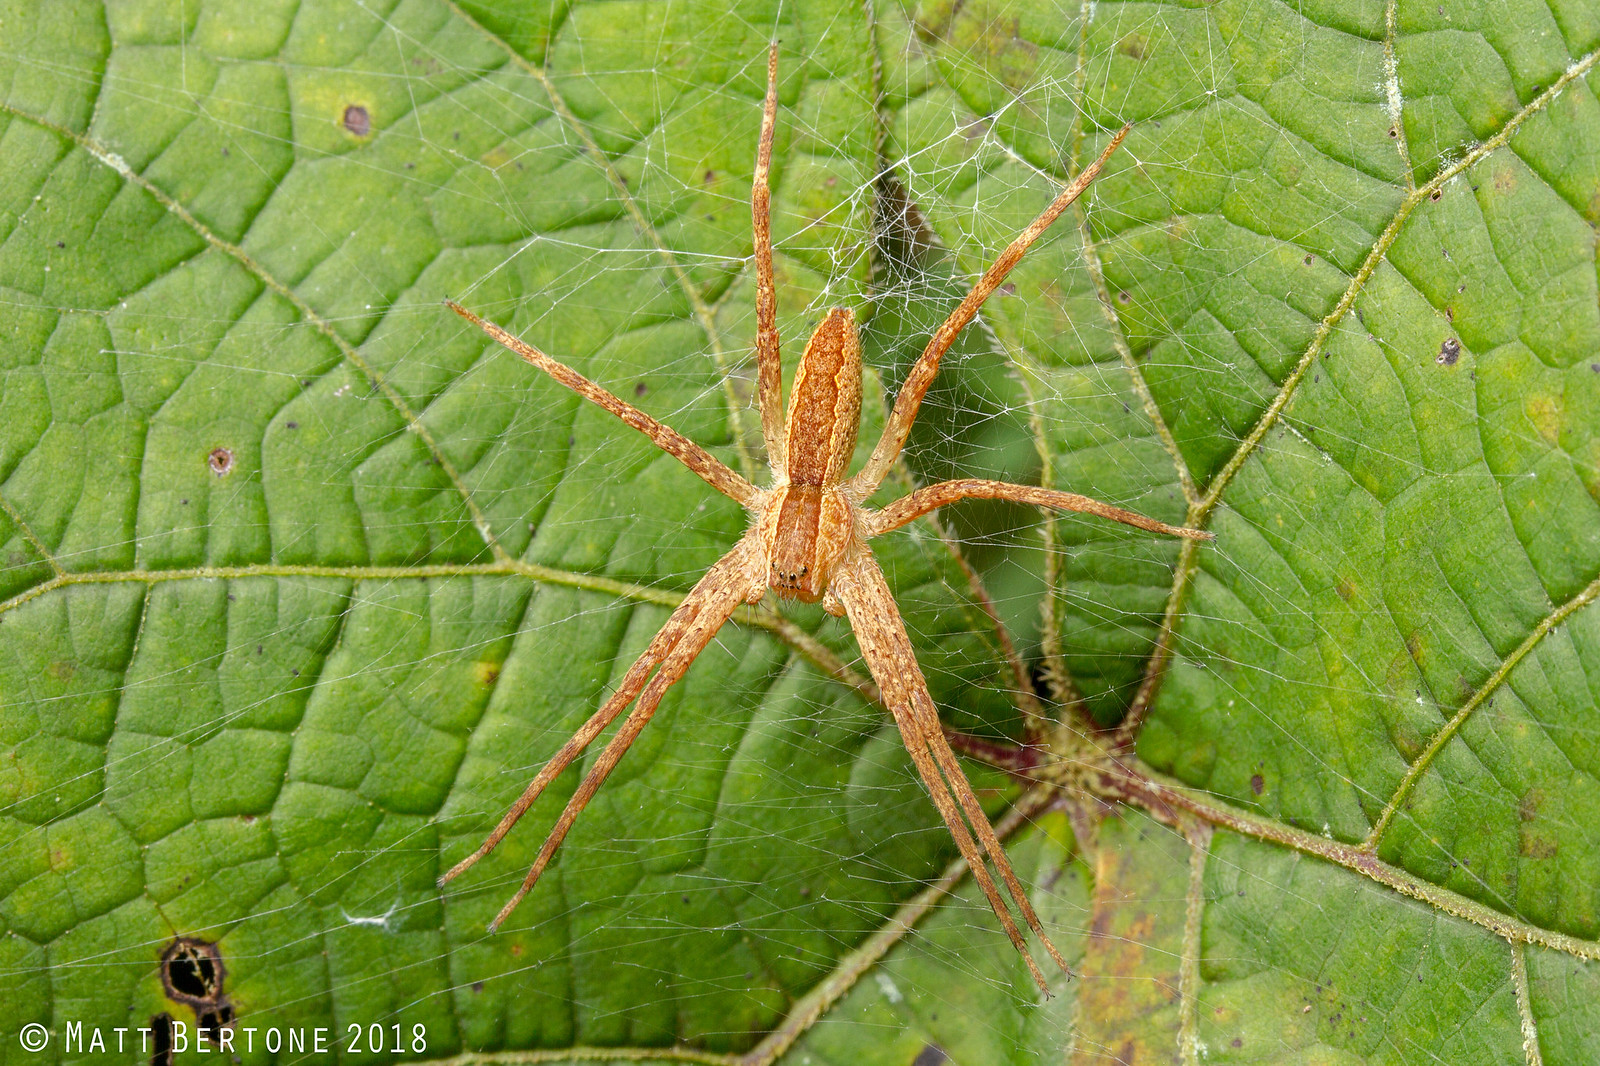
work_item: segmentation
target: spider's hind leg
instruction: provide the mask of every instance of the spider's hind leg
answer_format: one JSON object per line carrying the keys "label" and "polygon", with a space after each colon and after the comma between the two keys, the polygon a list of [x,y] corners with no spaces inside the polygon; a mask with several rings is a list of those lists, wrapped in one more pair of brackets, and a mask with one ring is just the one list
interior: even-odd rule
{"label": "spider's hind leg", "polygon": [[477,850],[450,869],[438,882],[441,886],[462,873],[497,846],[549,785],[637,697],[639,702],[569,802],[518,892],[490,925],[496,928],[533,886],[584,806],[653,714],[667,688],[680,678],[750,590],[750,540],[744,540],[714,565],[676,609],[639,659],[634,662],[613,694],[546,764]]}
{"label": "spider's hind leg", "polygon": [[[870,671],[898,725],[908,751],[971,872],[1039,988],[1049,995],[1048,985],[986,866],[985,849],[1030,928],[1039,936],[1051,956],[1070,977],[1070,969],[1045,932],[1022,885],[1018,881],[997,838],[942,734],[936,711],[902,621],[880,569],[865,550],[851,565],[836,573],[833,587],[845,607]],[[963,819],[963,810],[984,844],[981,851]]]}
{"label": "spider's hind leg", "polygon": [[[1035,983],[1045,995],[1051,994],[1048,985],[987,869],[984,857],[968,830],[946,783],[941,777],[934,750],[943,740],[936,718],[931,726],[919,720],[923,717],[914,707],[897,707],[893,709],[908,751],[970,870],[1011,942],[1024,961]],[[1027,898],[1015,885],[1015,876],[997,842],[988,852],[1019,903]],[[1038,927],[1031,907],[1024,903],[1026,917],[1048,946],[1051,955],[1070,977],[1070,970],[1054,946]],[[989,828],[987,819],[979,807],[974,824]],[[965,784],[965,778],[957,766],[953,779]],[[939,740],[930,739],[930,730]]]}
{"label": "spider's hind leg", "polygon": [[983,846],[1005,883],[1008,891],[1028,925],[1039,938],[1054,962],[1070,977],[1071,969],[1045,931],[1026,891],[1019,881],[1001,844],[947,741],[935,722],[928,738],[929,746],[949,782],[951,790],[959,801]]}

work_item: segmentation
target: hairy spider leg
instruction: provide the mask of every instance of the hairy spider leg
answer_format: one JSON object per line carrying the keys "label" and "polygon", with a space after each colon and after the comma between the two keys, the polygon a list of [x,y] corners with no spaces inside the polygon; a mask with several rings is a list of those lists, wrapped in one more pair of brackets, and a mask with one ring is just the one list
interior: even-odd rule
{"label": "hairy spider leg", "polygon": [[959,801],[985,850],[992,857],[1009,893],[1018,906],[1030,928],[1037,934],[1054,962],[1070,979],[1071,969],[1043,928],[1024,887],[1020,884],[996,834],[940,727],[936,709],[924,683],[913,695],[917,702],[924,706],[925,731],[929,748],[950,782],[951,790]]}
{"label": "hairy spider leg", "polygon": [[[472,865],[505,836],[546,787],[628,704],[638,701],[616,734],[611,738],[552,828],[522,883],[487,928],[493,933],[534,887],[578,817],[614,767],[653,716],[667,689],[679,680],[751,590],[751,540],[743,539],[705,574],[657,634],[647,651],[631,666],[621,686],[597,713],[558,751],[505,816],[487,842],[438,881],[441,885]],[[657,670],[647,683],[640,684],[653,667]]]}
{"label": "hairy spider leg", "polygon": [[758,368],[758,399],[769,465],[775,471],[785,469],[784,429],[782,416],[780,339],[776,323],[776,301],[773,275],[769,178],[774,136],[777,101],[778,41],[773,41],[769,48],[767,72],[768,79],[752,191],[752,221],[757,284],[756,305],[757,330],[756,349]]}
{"label": "hairy spider leg", "polygon": [[635,706],[582,781],[545,840],[524,881],[488,927],[493,933],[534,887],[577,818],[652,717],[667,689],[679,680],[751,590],[749,539],[744,539],[707,572],[678,611],[695,604],[693,618],[640,695]]}
{"label": "hairy spider leg", "polygon": [[957,479],[920,488],[867,516],[866,525],[869,537],[894,530],[927,513],[962,499],[999,499],[1060,510],[1087,513],[1153,532],[1200,540],[1214,540],[1213,532],[1171,525],[1082,495],[1037,487],[980,479]]}
{"label": "hairy spider leg", "polygon": [[1041,939],[1053,959],[1070,978],[1071,971],[1042,926],[1005,853],[942,734],[942,728],[908,636],[881,571],[868,550],[863,549],[835,575],[834,590],[846,610],[870,670],[901,731],[904,742],[932,798],[978,884],[1039,988],[1049,995],[1046,982],[985,865],[984,855],[969,833],[951,793],[955,793],[1027,924]]}
{"label": "hairy spider leg", "polygon": [[973,286],[961,303],[936,330],[898,392],[889,420],[866,465],[851,481],[853,494],[864,499],[877,489],[901,452],[924,397],[936,377],[943,354],[1039,236],[1073,203],[1098,175],[1131,128],[1129,124],[1116,133],[1097,159],[1088,166],[1017,236]]}
{"label": "hairy spider leg", "polygon": [[705,605],[699,594],[713,579],[720,580],[728,567],[748,566],[748,544],[742,542],[708,572],[657,633],[645,651],[630,667],[614,692],[569,740],[551,757],[478,849],[455,865],[436,882],[441,887],[469,869],[498,845],[548,786],[643,690],[652,671],[668,657],[698,622]]}
{"label": "hairy spider leg", "polygon": [[728,497],[747,507],[754,505],[758,492],[751,484],[702,447],[535,347],[448,298],[445,306],[481,329],[496,341],[563,385],[606,410],[646,436],[658,447],[676,458],[691,471]]}

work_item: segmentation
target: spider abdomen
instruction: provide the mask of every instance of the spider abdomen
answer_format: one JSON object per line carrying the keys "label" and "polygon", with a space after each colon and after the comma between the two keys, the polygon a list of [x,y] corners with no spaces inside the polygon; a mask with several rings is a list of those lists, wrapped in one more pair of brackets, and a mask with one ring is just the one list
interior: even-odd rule
{"label": "spider abdomen", "polygon": [[795,485],[832,487],[843,478],[854,452],[859,423],[862,372],[859,339],[852,310],[836,307],[825,316],[808,342],[792,385],[785,428],[788,482]]}

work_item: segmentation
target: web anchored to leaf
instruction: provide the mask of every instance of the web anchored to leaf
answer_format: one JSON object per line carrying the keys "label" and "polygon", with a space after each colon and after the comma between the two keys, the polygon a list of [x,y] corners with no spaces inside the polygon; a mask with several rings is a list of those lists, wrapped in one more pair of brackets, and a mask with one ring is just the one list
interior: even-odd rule
{"label": "web anchored to leaf", "polygon": [[[1323,5],[1223,0],[1203,7],[883,4],[833,11],[689,5],[299,4],[292,10],[68,8],[9,30],[0,111],[0,357],[0,685],[10,758],[0,782],[6,1033],[64,1018],[201,1020],[162,986],[160,962],[178,943],[215,946],[236,1024],[425,1023],[432,1056],[499,1048],[525,1062],[639,1057],[706,1062],[1100,1059],[1588,1062],[1600,1023],[1594,728],[1600,660],[1600,311],[1595,292],[1597,30],[1583,5]],[[1041,1003],[927,801],[850,630],[802,604],[741,605],[676,687],[518,912],[484,936],[570,794],[544,798],[459,889],[432,884],[609,695],[747,519],[626,429],[448,321],[437,300],[452,294],[682,435],[749,486],[776,442],[764,421],[748,196],[771,38],[784,41],[771,173],[777,327],[792,349],[836,305],[862,318],[864,438],[877,439],[922,345],[1005,244],[1131,120],[1134,130],[1092,189],[1031,250],[953,347],[874,509],[953,479],[1041,485],[1218,534],[1182,544],[1009,502],[971,502],[873,543],[940,721],[984,808],[1026,902],[1079,977]]]}
{"label": "web anchored to leaf", "polygon": [[1085,191],[1126,135],[1127,126],[1113,136],[1099,157],[1014,239],[937,329],[902,384],[882,435],[859,474],[845,477],[857,445],[862,367],[855,315],[848,307],[829,310],[805,347],[785,413],[772,256],[769,177],[777,107],[778,44],[769,46],[767,84],[752,196],[756,273],[758,396],[771,485],[757,489],[704,449],[537,349],[451,301],[447,306],[551,378],[615,416],[751,514],[750,530],[696,585],[609,698],[540,771],[481,845],[439,878],[441,887],[476,864],[506,837],[543,793],[631,704],[632,709],[570,800],[517,891],[488,926],[495,930],[535,886],[578,817],[651,719],[670,685],[680,680],[740,603],[760,603],[767,595],[823,605],[830,614],[848,616],[884,704],[892,712],[910,755],[973,875],[1042,993],[1050,991],[987,867],[991,862],[1022,918],[1063,972],[1071,971],[1044,929],[945,737],[892,593],[866,541],[964,499],[992,499],[1095,515],[1148,531],[1206,541],[1210,535],[1160,522],[1081,495],[985,479],[954,479],[918,489],[877,511],[862,507],[899,460],[923,400],[951,346],[1040,235]]}

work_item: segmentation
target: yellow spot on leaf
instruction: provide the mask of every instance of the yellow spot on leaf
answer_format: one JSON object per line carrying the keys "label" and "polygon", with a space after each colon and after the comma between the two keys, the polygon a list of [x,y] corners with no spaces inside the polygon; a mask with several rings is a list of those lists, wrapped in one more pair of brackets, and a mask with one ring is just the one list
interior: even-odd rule
{"label": "yellow spot on leaf", "polygon": [[1527,400],[1525,410],[1527,417],[1541,437],[1547,442],[1555,446],[1559,441],[1564,421],[1563,405],[1560,398],[1547,394],[1536,394]]}

